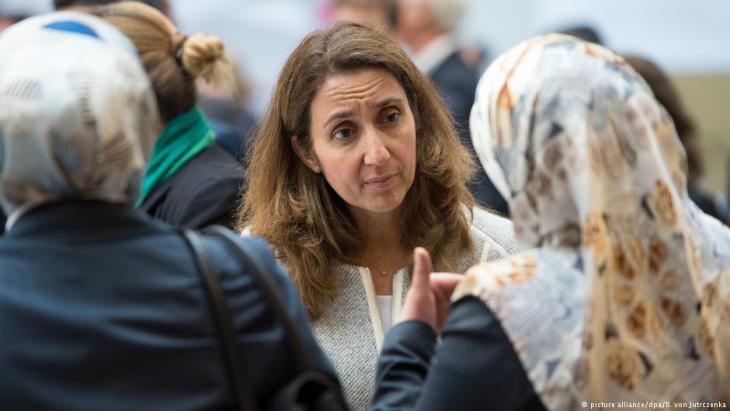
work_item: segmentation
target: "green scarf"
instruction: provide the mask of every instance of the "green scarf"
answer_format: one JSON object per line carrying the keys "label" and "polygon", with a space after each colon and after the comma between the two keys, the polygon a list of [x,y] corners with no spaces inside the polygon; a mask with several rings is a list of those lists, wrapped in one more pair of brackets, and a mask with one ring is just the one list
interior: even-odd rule
{"label": "green scarf", "polygon": [[167,123],[163,131],[157,140],[152,151],[150,160],[147,166],[142,184],[142,191],[137,204],[141,204],[156,187],[172,175],[191,158],[214,143],[215,139],[215,134],[208,124],[199,108],[195,107],[190,110],[177,116]]}

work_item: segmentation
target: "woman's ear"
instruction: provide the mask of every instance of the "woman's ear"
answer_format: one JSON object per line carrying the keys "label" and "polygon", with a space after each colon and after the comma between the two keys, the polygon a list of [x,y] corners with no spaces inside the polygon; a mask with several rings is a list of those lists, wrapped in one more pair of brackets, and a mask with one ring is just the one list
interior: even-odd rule
{"label": "woman's ear", "polygon": [[291,135],[291,142],[293,149],[295,153],[305,164],[309,168],[315,173],[321,173],[321,168],[318,161],[314,155],[306,150],[299,144],[297,135]]}

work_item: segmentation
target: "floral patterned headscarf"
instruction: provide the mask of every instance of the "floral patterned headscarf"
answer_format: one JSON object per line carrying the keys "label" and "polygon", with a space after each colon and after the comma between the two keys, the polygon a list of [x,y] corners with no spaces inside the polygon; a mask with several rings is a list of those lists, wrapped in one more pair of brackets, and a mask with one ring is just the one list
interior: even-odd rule
{"label": "floral patterned headscarf", "polygon": [[0,35],[0,202],[11,222],[30,207],[49,202],[74,198],[133,204],[139,194],[141,180],[149,153],[160,128],[154,96],[149,81],[130,41],[112,26],[95,17],[77,13],[54,13],[26,20],[11,27]]}
{"label": "floral patterned headscarf", "polygon": [[481,79],[471,117],[471,130],[475,148],[492,181],[509,202],[517,238],[527,251],[501,261],[472,266],[454,294],[453,300],[472,294],[482,299],[501,322],[542,402],[551,410],[582,409],[594,401],[653,401],[668,409],[677,401],[728,401],[730,352],[730,233],[726,227],[703,213],[689,200],[686,189],[686,159],[672,122],[642,79],[619,56],[599,46],[562,35],[546,35],[519,44],[496,60]]}

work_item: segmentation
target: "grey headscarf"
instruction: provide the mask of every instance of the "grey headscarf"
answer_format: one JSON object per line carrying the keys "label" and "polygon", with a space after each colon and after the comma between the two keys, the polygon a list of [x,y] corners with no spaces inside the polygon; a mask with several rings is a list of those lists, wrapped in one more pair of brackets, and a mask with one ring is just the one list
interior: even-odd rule
{"label": "grey headscarf", "polygon": [[0,177],[0,204],[12,223],[26,210],[40,204],[72,198],[100,200],[121,203],[133,203],[138,195],[146,161],[159,129],[156,105],[150,83],[131,43],[114,27],[94,17],[76,13],[53,13],[23,21],[6,30],[0,37]]}

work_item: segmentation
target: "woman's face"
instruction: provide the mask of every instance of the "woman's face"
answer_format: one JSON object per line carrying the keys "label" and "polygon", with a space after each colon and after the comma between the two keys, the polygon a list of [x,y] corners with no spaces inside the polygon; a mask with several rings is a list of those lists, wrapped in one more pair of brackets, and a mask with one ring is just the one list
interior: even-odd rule
{"label": "woman's face", "polygon": [[295,142],[294,146],[300,158],[315,172],[322,173],[330,185],[350,207],[353,212],[362,211],[373,213],[383,213],[393,211],[401,205],[414,180],[416,165],[416,134],[414,118],[405,93],[397,80],[387,71],[379,69],[363,69],[357,71],[331,76],[319,87],[312,101],[310,133],[312,142],[312,150],[306,154]]}

